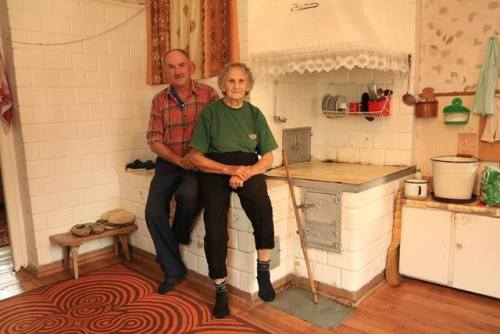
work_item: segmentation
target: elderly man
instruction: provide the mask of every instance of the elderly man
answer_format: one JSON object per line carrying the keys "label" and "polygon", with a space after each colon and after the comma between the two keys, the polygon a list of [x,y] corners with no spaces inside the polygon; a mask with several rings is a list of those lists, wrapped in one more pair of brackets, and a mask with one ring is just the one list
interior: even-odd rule
{"label": "elderly man", "polygon": [[[165,56],[165,74],[169,86],[155,95],[153,99],[147,135],[147,141],[150,148],[157,156],[155,173],[150,186],[146,209],[146,222],[156,250],[157,260],[165,275],[164,281],[158,288],[158,292],[162,294],[169,292],[185,278],[187,270],[180,257],[179,244],[189,244],[192,223],[201,208],[197,198],[198,183],[193,164],[191,150],[188,145],[199,115],[206,104],[216,100],[218,96],[214,89],[206,85],[196,82],[190,78],[196,67],[185,51],[178,49],[171,49]],[[173,224],[169,224],[170,209],[169,204],[175,192],[176,206]]]}

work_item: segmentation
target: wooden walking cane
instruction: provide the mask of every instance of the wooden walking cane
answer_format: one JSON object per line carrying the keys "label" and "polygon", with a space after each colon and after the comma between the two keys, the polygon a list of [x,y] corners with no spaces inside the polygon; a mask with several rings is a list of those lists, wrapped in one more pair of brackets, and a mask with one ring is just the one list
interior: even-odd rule
{"label": "wooden walking cane", "polygon": [[284,165],[285,167],[289,187],[292,200],[297,228],[303,253],[307,269],[310,284],[313,295],[313,299],[314,303],[319,304],[318,295],[315,286],[314,279],[309,260],[306,245],[303,229],[301,222],[296,200],[294,192],[293,186],[288,167],[288,162],[286,154],[284,150],[282,152]]}

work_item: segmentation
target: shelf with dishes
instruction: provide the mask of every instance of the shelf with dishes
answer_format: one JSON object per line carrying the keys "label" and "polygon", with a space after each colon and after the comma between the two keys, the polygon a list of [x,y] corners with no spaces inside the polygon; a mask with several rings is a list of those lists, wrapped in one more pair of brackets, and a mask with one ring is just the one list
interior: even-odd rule
{"label": "shelf with dishes", "polygon": [[[390,116],[391,100],[393,92],[387,85],[377,84],[373,83],[368,85],[335,85],[334,90],[337,94],[326,94],[322,99],[322,111],[325,117],[330,118],[335,118],[349,116],[359,116],[364,117],[368,120],[372,121],[375,117],[385,117]],[[386,87],[385,89],[376,87]]]}

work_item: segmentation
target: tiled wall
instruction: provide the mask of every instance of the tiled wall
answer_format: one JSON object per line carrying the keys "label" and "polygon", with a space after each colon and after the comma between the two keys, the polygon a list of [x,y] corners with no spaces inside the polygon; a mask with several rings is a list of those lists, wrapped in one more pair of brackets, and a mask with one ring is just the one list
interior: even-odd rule
{"label": "tiled wall", "polygon": [[[281,129],[312,125],[312,154],[314,158],[383,165],[410,165],[413,161],[413,109],[401,103],[401,97],[406,91],[406,76],[376,71],[356,69],[351,71],[343,70],[317,74],[294,74],[276,78],[258,77],[250,100],[264,112],[276,138],[281,145]],[[272,50],[328,45],[338,42],[365,42],[374,45],[381,45],[390,50],[411,53],[415,53],[416,7],[416,1],[350,1],[318,0],[319,8],[294,12],[290,11],[292,1],[239,1],[240,36],[243,61],[247,60],[250,54]],[[333,119],[328,119],[321,113],[321,99],[327,93],[336,94],[331,84],[365,84],[373,82],[389,83],[394,91],[390,117],[375,119],[372,123],[363,118],[350,117]],[[273,115],[287,117],[287,123],[274,122]],[[281,158],[278,151],[275,157],[275,165],[281,164]]]}
{"label": "tiled wall", "polygon": [[[73,224],[94,220],[104,211],[120,205],[120,195],[116,168],[121,169],[131,159],[152,157],[145,143],[145,133],[151,97],[158,88],[145,85],[146,40],[145,15],[144,11],[121,27],[95,38],[71,44],[42,46],[4,43],[4,52],[13,55],[8,67],[8,73],[15,96],[17,118],[21,124],[32,213],[36,254],[35,265],[50,263],[62,257],[60,248],[49,245],[48,235],[68,231]],[[11,0],[1,2],[2,11],[7,10],[8,22],[2,22],[2,34],[18,41],[53,43],[84,38],[112,28],[144,8],[136,6],[100,1],[74,0],[46,0],[28,1]],[[110,240],[99,240],[83,244],[83,252],[108,245]]]}

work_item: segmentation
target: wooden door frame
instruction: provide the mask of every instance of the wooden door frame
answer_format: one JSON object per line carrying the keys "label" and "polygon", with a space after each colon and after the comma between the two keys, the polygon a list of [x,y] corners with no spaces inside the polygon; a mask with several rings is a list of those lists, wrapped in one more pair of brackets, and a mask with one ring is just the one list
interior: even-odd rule
{"label": "wooden door frame", "polygon": [[[24,161],[24,152],[16,151],[15,136],[19,130],[19,126],[14,123],[10,129],[5,124],[1,124],[0,135],[0,163],[2,167],[2,177],[7,221],[15,270],[17,271],[28,265],[28,254],[25,224],[27,213],[32,212],[28,207],[27,211],[25,205],[28,194],[28,189],[26,179],[22,177],[25,166],[20,166],[19,161]],[[24,194],[20,189],[25,189]]]}

